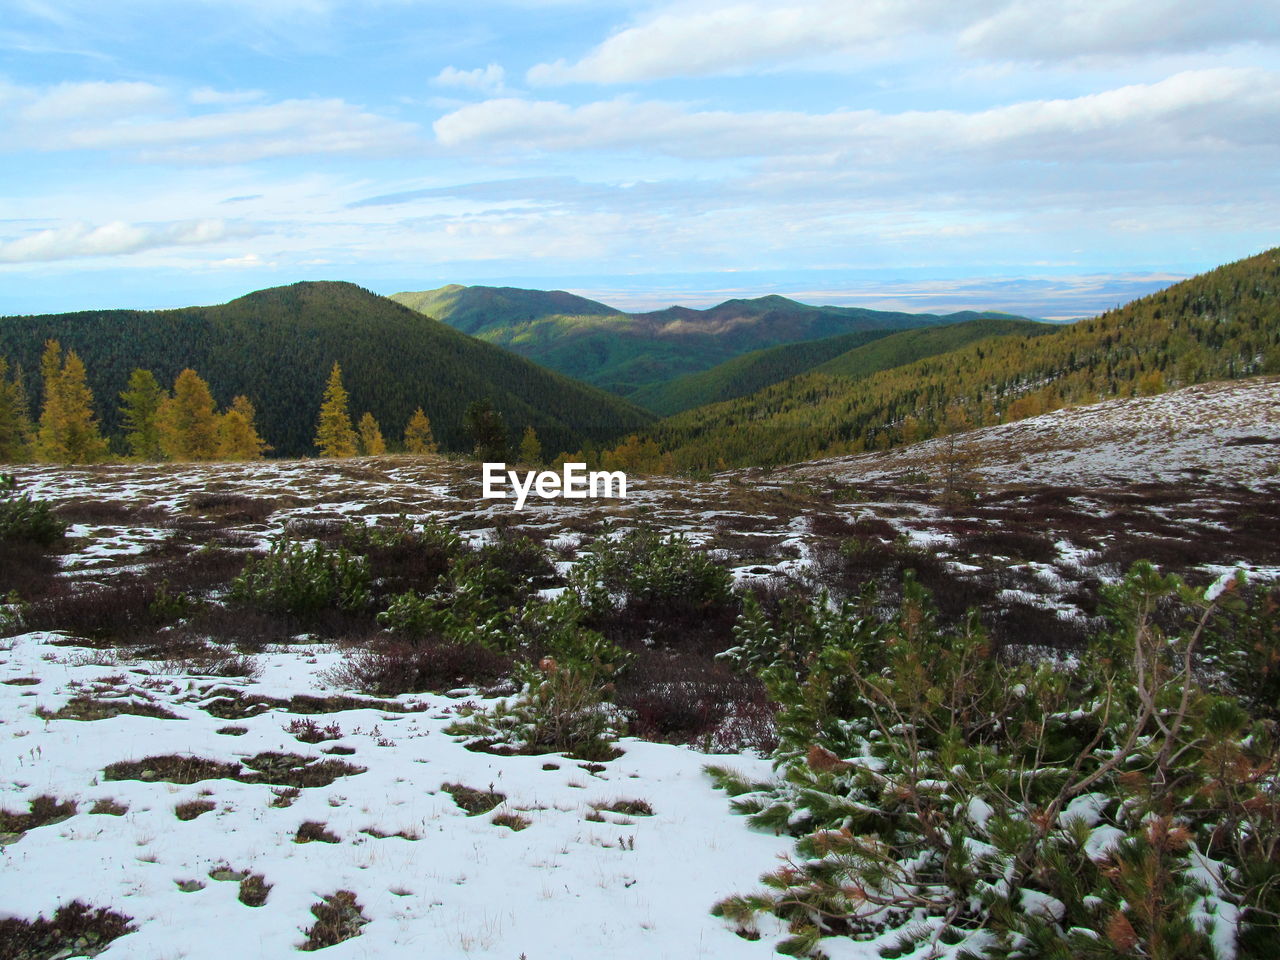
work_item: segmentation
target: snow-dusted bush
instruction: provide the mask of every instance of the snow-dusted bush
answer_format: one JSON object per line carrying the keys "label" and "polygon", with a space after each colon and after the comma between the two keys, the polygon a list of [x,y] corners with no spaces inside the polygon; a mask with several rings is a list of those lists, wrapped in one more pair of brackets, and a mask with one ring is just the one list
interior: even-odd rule
{"label": "snow-dusted bush", "polygon": [[11,475],[0,473],[0,541],[26,541],[48,546],[63,538],[68,525],[53,513],[49,504],[44,501],[32,499],[28,493],[18,493],[16,478]]}
{"label": "snow-dusted bush", "polygon": [[230,596],[235,600],[267,609],[301,615],[312,614],[331,608],[355,610],[368,605],[369,573],[365,561],[342,548],[334,550],[316,542],[311,548],[283,539],[274,542],[265,556],[251,558],[231,585]]}
{"label": "snow-dusted bush", "polygon": [[714,772],[753,824],[798,836],[794,858],[763,878],[765,891],[723,900],[714,910],[754,937],[764,916],[789,930],[778,951],[797,956],[819,956],[825,938],[876,939],[882,956],[1109,958],[1265,957],[1276,941],[1280,894],[1280,754],[1273,724],[1252,721],[1230,689],[1209,684],[1196,662],[1207,628],[1235,591],[1211,599],[1141,563],[1107,597],[1114,629],[1093,642],[1074,662],[1008,663],[994,656],[975,619],[955,631],[938,628],[926,592],[908,579],[898,617],[886,624],[848,604],[835,612],[822,602],[776,623],[748,603],[731,658],[760,674],[779,705],[778,783],[751,784]]}
{"label": "snow-dusted bush", "polygon": [[648,527],[630,531],[618,540],[600,539],[574,568],[570,578],[570,589],[577,593],[585,606],[600,615],[623,609],[641,616],[655,615],[664,618],[695,616],[730,602],[732,579],[728,571],[706,554],[695,549],[682,535],[666,536]]}

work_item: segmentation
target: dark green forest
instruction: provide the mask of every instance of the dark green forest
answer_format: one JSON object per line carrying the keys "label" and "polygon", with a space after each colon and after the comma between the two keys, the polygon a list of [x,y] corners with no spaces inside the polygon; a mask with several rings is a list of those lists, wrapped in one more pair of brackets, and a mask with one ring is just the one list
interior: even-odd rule
{"label": "dark green forest", "polygon": [[856,380],[826,372],[807,373],[741,398],[688,411],[658,422],[649,433],[679,470],[793,462],[821,456],[892,447],[955,429],[1019,419],[1067,405],[1142,394],[1209,381],[1280,372],[1280,249],[1274,249],[1192,278],[1103,314],[1038,336],[1008,336],[979,342]]}
{"label": "dark green forest", "polygon": [[958,348],[976,340],[1005,335],[1037,335],[1057,329],[1053,325],[1007,317],[987,317],[934,327],[896,332],[892,330],[860,331],[817,340],[783,345],[746,354],[707,370],[635,392],[630,398],[639,405],[665,416],[711,403],[738,398],[808,371],[857,378]]}
{"label": "dark green forest", "polygon": [[208,380],[220,408],[238,394],[247,395],[258,411],[258,429],[279,456],[311,455],[322,391],[334,361],[341,363],[354,417],[371,411],[390,440],[396,440],[416,407],[422,405],[443,448],[461,450],[469,445],[462,418],[473,401],[489,397],[514,438],[531,425],[548,451],[575,450],[585,442],[602,442],[646,426],[652,416],[621,399],[542,368],[510,352],[475,339],[350,283],[308,282],[255,292],[222,305],[161,311],[109,310],[0,319],[0,356],[21,367],[35,407],[40,357],[46,339],[56,339],[83,359],[103,427],[110,436],[119,436],[118,397],[134,368],[149,368],[166,387],[188,366]]}
{"label": "dark green forest", "polygon": [[[775,346],[863,331],[892,331],[963,322],[992,315],[968,311],[946,315],[920,314],[804,304],[776,295],[747,299],[732,299],[704,310],[675,306],[652,312],[629,313],[564,292],[452,285],[437,290],[394,294],[391,298],[461,330],[510,349],[546,367],[614,392],[644,406],[649,391],[677,377],[704,371],[746,353]],[[652,406],[656,412],[674,412],[671,408]]]}

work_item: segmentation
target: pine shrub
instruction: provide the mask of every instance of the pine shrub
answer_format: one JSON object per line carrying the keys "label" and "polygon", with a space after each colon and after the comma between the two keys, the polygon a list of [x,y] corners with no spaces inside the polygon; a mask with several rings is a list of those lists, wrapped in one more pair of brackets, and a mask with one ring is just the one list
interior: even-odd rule
{"label": "pine shrub", "polygon": [[1236,586],[1215,599],[1140,563],[1106,597],[1112,627],[1071,662],[1010,663],[996,656],[974,617],[958,628],[940,628],[927,593],[908,577],[897,617],[886,623],[850,604],[833,611],[824,601],[773,619],[748,602],[729,659],[761,676],[779,707],[778,782],[746,785],[721,770],[713,773],[754,825],[797,836],[795,856],[763,878],[763,891],[727,898],[713,909],[748,937],[759,936],[757,917],[772,913],[790,932],[775,948],[784,955],[816,956],[832,936],[877,941],[892,956],[949,954],[969,958],[1265,957],[1276,941],[1280,899],[1280,751],[1273,724],[1252,719],[1224,674],[1206,672],[1198,659],[1216,618],[1235,603]]}
{"label": "pine shrub", "polygon": [[68,525],[54,514],[46,501],[32,499],[28,493],[19,493],[16,478],[12,475],[0,474],[0,542],[30,542],[49,547],[63,538]]}
{"label": "pine shrub", "polygon": [[299,615],[313,614],[332,608],[353,611],[367,606],[369,599],[369,575],[366,562],[341,547],[335,550],[318,543],[309,548],[287,540],[277,540],[265,556],[251,558],[240,575],[232,583],[230,594],[233,600],[274,611]]}

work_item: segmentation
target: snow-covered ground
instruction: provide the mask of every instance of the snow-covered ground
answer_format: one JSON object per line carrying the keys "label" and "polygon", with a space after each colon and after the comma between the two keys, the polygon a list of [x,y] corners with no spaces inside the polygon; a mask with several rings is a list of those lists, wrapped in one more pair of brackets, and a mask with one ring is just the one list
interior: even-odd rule
{"label": "snow-covered ground", "polygon": [[[202,677],[53,634],[26,632],[0,641],[0,809],[22,814],[41,795],[77,804],[72,817],[0,838],[0,915],[33,919],[75,899],[128,915],[137,929],[100,954],[108,958],[282,957],[292,955],[315,919],[310,908],[340,890],[352,891],[366,919],[361,935],[327,949],[333,957],[417,957],[549,960],[770,957],[777,931],[747,942],[707,911],[723,896],[750,891],[792,843],[751,831],[701,769],[712,762],[767,777],[769,764],[756,756],[711,757],[687,747],[623,740],[624,755],[596,769],[560,756],[502,757],[471,751],[445,732],[461,701],[431,694],[401,697],[406,713],[376,704],[301,716],[289,698],[344,693],[324,676],[343,656],[332,645],[294,642],[254,655],[263,673],[253,681]],[[635,477],[627,500],[531,502],[517,515],[509,502],[481,502],[476,464],[439,458],[14,468],[24,489],[56,504],[74,524],[58,559],[61,576],[78,591],[207,551],[252,552],[286,531],[305,540],[329,525],[427,517],[447,523],[478,544],[504,521],[546,542],[562,577],[592,540],[648,523],[710,549],[743,586],[780,579],[806,589],[841,588],[841,548],[854,544],[853,562],[881,556],[894,572],[925,557],[957,581],[959,602],[987,605],[997,619],[1020,607],[1025,631],[1081,617],[1080,598],[1134,557],[1156,549],[1207,583],[1241,567],[1262,578],[1280,576],[1276,466],[1280,448],[1280,378],[1262,378],[1062,411],[965,435],[960,444],[987,487],[971,506],[946,510],[934,501],[933,471],[943,443],[767,470],[732,471],[707,480]],[[170,755],[238,764],[272,751],[364,768],[289,798],[242,766],[240,778],[170,784],[160,763],[149,779],[106,779],[108,765]],[[54,717],[74,697],[148,703],[176,714],[175,720],[128,714],[90,720]],[[234,688],[283,703],[239,720],[210,713],[215,690]],[[443,788],[448,783],[506,795],[498,808],[469,817]],[[259,874],[272,889],[262,907],[242,904],[237,876]],[[337,726],[336,739],[300,743],[287,727],[305,721]],[[620,799],[647,802],[653,816],[596,811]],[[320,823],[337,841],[293,842],[303,822]],[[871,958],[876,948],[843,941],[832,957]],[[191,820],[179,820],[174,807],[203,799],[213,807]],[[492,821],[505,813],[529,820],[519,832]]]}
{"label": "snow-covered ground", "polygon": [[[213,688],[241,687],[245,693],[284,699],[327,689],[319,675],[340,657],[326,647],[292,646],[258,656],[264,671],[258,682],[162,675],[58,642],[56,634],[24,634],[0,644],[0,807],[25,812],[27,800],[44,795],[77,803],[75,816],[6,838],[0,849],[0,913],[32,919],[76,898],[132,917],[137,931],[112,943],[101,957],[180,960],[291,956],[315,920],[309,908],[340,889],[353,892],[367,920],[361,935],[325,950],[333,958],[415,957],[562,960],[608,957],[639,960],[771,956],[769,944],[745,942],[707,912],[715,901],[750,885],[790,843],[749,829],[701,770],[708,761],[729,765],[753,776],[768,775],[768,763],[748,756],[713,757],[679,746],[623,740],[623,756],[593,767],[558,755],[501,757],[468,750],[445,732],[459,701],[429,695],[401,697],[411,713],[368,708],[305,716],[322,727],[337,723],[343,736],[313,745],[299,742],[285,729],[297,716],[281,707],[243,719],[220,719],[201,708]],[[219,778],[183,785],[154,780],[107,780],[103,771],[111,763],[174,754],[232,763],[268,751],[344,761],[365,769],[324,786],[304,787],[290,806],[273,806],[279,787]],[[177,713],[178,719],[123,715],[101,720],[45,719],[77,695],[143,700]],[[505,794],[506,800],[488,813],[469,817],[442,787],[446,783]],[[260,874],[271,888],[264,906],[245,906],[234,877],[220,871]],[[321,822],[337,842],[293,842],[301,823]],[[621,800],[644,800],[652,817],[595,810]],[[203,799],[214,806],[190,821],[179,820],[174,807]],[[530,822],[518,832],[492,821],[506,812]],[[128,809],[117,815],[91,812],[106,800]],[[350,755],[326,755],[335,746],[352,748]]]}
{"label": "snow-covered ground", "polygon": [[[1262,377],[1239,381],[1197,385],[1150,397],[1130,398],[1058,410],[1039,416],[964,433],[961,448],[973,457],[974,468],[990,483],[1037,483],[1050,484],[1176,482],[1199,476],[1237,480],[1275,476],[1280,470],[1280,377]],[[928,468],[943,452],[947,440],[932,440],[903,449],[806,463],[788,471],[803,476],[834,476],[863,481],[886,480]]]}

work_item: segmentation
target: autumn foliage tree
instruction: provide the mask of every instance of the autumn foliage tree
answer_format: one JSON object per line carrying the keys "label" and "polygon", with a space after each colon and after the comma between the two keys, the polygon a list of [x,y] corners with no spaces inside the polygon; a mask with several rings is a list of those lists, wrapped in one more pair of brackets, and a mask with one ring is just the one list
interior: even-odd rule
{"label": "autumn foliage tree", "polygon": [[30,457],[34,428],[29,415],[26,392],[22,380],[20,370],[10,368],[6,359],[0,356],[0,461],[5,463],[24,462]]}
{"label": "autumn foliage tree", "polygon": [[542,461],[542,447],[536,432],[532,426],[527,426],[524,430],[518,452],[518,459],[520,463],[531,465],[540,465]]}
{"label": "autumn foliage tree", "polygon": [[257,433],[255,422],[256,410],[247,397],[241,395],[234,398],[230,407],[218,420],[218,459],[234,461],[260,459],[270,448]]}
{"label": "autumn foliage tree", "polygon": [[322,457],[352,457],[358,454],[358,438],[352,423],[348,408],[349,395],[342,382],[340,365],[335,361],[324,394],[314,443]]}
{"label": "autumn foliage tree", "polygon": [[100,432],[98,422],[93,410],[93,396],[87,384],[84,365],[75,351],[69,351],[63,359],[59,341],[49,340],[40,365],[44,387],[44,399],[35,451],[38,459],[49,462],[88,463],[104,460],[108,454],[107,442]]}
{"label": "autumn foliage tree", "polygon": [[434,439],[430,422],[422,407],[418,407],[408,421],[404,433],[404,445],[407,452],[414,454],[428,454],[437,452],[438,445]]}
{"label": "autumn foliage tree", "polygon": [[168,458],[177,461],[210,461],[219,459],[219,420],[209,385],[193,369],[182,370],[175,381],[173,395],[162,402],[159,412],[159,423],[162,450]]}
{"label": "autumn foliage tree", "polygon": [[360,420],[358,428],[358,444],[360,454],[364,456],[378,456],[386,453],[386,445],[378,423],[371,413],[365,412]]}

